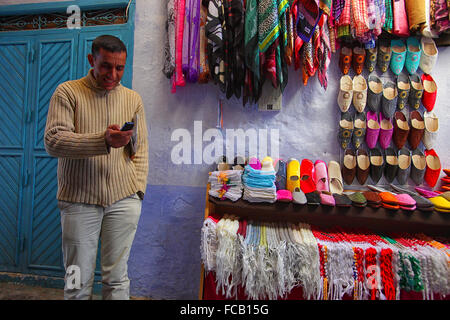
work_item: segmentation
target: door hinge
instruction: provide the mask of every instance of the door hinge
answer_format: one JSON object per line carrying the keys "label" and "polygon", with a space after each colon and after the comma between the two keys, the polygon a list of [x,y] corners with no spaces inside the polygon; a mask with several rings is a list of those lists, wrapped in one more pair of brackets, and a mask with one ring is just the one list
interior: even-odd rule
{"label": "door hinge", "polygon": [[23,182],[24,187],[28,185],[30,176],[30,171],[27,169],[24,175]]}
{"label": "door hinge", "polygon": [[35,59],[35,50],[32,48],[31,47],[28,54],[29,56],[29,63],[33,63]]}
{"label": "door hinge", "polygon": [[33,110],[29,110],[27,111],[26,122],[28,123],[32,122],[33,114]]}

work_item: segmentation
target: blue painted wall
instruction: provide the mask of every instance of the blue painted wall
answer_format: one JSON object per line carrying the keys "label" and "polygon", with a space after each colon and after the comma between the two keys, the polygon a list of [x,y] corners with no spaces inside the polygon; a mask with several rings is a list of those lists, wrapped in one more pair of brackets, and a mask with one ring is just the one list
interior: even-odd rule
{"label": "blue painted wall", "polygon": [[160,186],[152,185],[147,188],[146,196],[143,203],[143,208],[134,243],[131,252],[129,262],[129,275],[131,282],[131,295],[142,296],[158,299],[195,299],[198,295],[198,286],[200,279],[200,231],[204,214],[206,188],[200,187]]}

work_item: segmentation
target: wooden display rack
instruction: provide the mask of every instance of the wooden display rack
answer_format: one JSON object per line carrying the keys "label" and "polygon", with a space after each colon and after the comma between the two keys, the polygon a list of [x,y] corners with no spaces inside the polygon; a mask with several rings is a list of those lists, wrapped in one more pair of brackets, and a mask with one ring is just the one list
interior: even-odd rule
{"label": "wooden display rack", "polygon": [[[209,184],[206,193],[205,219],[212,214],[221,216],[225,214],[237,216],[242,219],[269,222],[290,222],[297,223],[301,222],[324,228],[339,226],[346,228],[366,228],[382,234],[407,232],[408,233],[423,233],[430,236],[450,237],[450,214],[436,211],[424,212],[420,211],[390,210],[382,208],[373,208],[368,206],[363,208],[353,206],[349,207],[333,207],[321,205],[301,205],[290,202],[260,203],[251,203],[241,199],[235,202],[228,200],[220,200],[209,195]],[[202,263],[199,296],[200,301],[203,295],[204,267]]]}

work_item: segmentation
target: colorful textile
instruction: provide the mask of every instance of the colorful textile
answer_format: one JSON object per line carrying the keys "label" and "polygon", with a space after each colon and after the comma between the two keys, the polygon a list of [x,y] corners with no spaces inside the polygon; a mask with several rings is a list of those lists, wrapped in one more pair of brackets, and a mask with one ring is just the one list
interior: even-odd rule
{"label": "colorful textile", "polygon": [[323,11],[325,15],[329,16],[331,12],[332,0],[319,0],[319,8]]}
{"label": "colorful textile", "polygon": [[349,26],[351,22],[351,2],[350,0],[346,0],[341,14],[339,18],[336,18],[338,22],[337,26]]}
{"label": "colorful textile", "polygon": [[323,20],[320,24],[320,44],[318,52],[318,62],[319,60],[318,77],[319,81],[322,87],[326,90],[328,82],[327,73],[328,67],[330,63],[331,59],[331,48],[329,34],[329,30],[326,16],[322,16]]}
{"label": "colorful textile", "polygon": [[395,0],[393,4],[393,33],[398,36],[409,36],[409,29],[408,22],[406,14],[405,5],[405,1],[403,0]]}
{"label": "colorful textile", "polygon": [[259,44],[259,48],[260,52],[265,52],[272,44],[278,37],[280,33],[280,29],[278,15],[278,8],[276,0],[260,0],[258,8],[258,22]]}
{"label": "colorful textile", "polygon": [[382,28],[388,32],[392,32],[391,31],[393,27],[393,9],[392,0],[385,0],[385,22]]}
{"label": "colorful textile", "polygon": [[216,84],[218,84],[221,91],[225,92],[224,59],[224,46],[223,37],[224,15],[223,5],[221,0],[209,0],[208,6],[206,27],[205,27],[208,44],[207,48],[209,66],[212,78]]}
{"label": "colorful textile", "polygon": [[258,90],[260,82],[260,56],[259,51],[258,14],[258,5],[257,0],[246,0],[245,23],[244,43],[245,49],[245,62],[248,69],[245,80],[244,93],[244,97],[255,97],[255,101],[259,95]]}
{"label": "colorful textile", "polygon": [[227,99],[234,95],[238,98],[240,98],[244,81],[245,74],[244,65],[244,21],[242,1],[238,0],[224,0],[224,15],[226,28],[224,28],[225,52],[225,75],[226,95]]}
{"label": "colorful textile", "polygon": [[200,0],[186,0],[185,13],[183,40],[182,70],[187,81],[193,83],[197,82],[199,74],[200,34],[200,7],[201,5]]}
{"label": "colorful textile", "polygon": [[426,14],[425,1],[421,0],[405,0],[405,5],[408,18],[410,32],[415,32],[422,29],[426,23]]}
{"label": "colorful textile", "polygon": [[450,289],[448,246],[443,243],[422,234],[417,235],[405,234],[380,235],[364,229],[321,228],[303,223],[260,222],[240,220],[226,215],[217,222],[213,220],[205,222],[202,228],[201,258],[207,272],[206,277],[215,276],[216,281],[206,281],[211,285],[215,286],[214,290],[206,289],[210,298],[210,291],[222,295],[221,299],[289,299],[295,295],[296,299],[337,300],[347,299],[362,300],[398,300],[410,297],[404,293],[415,293],[414,298],[427,300],[438,299],[447,299]]}
{"label": "colorful textile", "polygon": [[201,5],[200,31],[200,38],[199,67],[199,76],[198,83],[207,83],[210,79],[210,73],[207,52],[207,48],[208,40],[206,36],[206,30],[205,30],[207,18],[207,10],[205,6]]}
{"label": "colorful textile", "polygon": [[366,0],[353,0],[351,5],[352,21],[352,25],[354,32],[354,38],[364,38],[369,30],[368,14]]}
{"label": "colorful textile", "polygon": [[175,8],[176,21],[175,26],[176,24],[176,29],[175,58],[175,71],[173,77],[173,81],[172,92],[175,92],[177,86],[185,86],[185,80],[182,71],[183,49],[184,20],[185,10],[185,0],[181,0],[176,2]]}
{"label": "colorful textile", "polygon": [[175,69],[175,19],[174,4],[174,0],[167,0],[167,17],[166,26],[167,36],[164,51],[164,58],[165,56],[164,63],[163,72],[167,78],[171,78]]}
{"label": "colorful textile", "polygon": [[345,0],[333,0],[332,3],[332,15],[333,19],[338,20],[344,8],[345,4]]}

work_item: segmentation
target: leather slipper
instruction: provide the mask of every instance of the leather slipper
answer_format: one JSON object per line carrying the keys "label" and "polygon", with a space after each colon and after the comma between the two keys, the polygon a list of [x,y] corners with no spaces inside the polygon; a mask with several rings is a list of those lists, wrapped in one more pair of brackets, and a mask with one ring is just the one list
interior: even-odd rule
{"label": "leather slipper", "polygon": [[342,194],[344,189],[343,187],[342,176],[340,166],[338,162],[334,161],[330,161],[328,165],[329,185],[329,190],[332,194],[336,193],[338,194]]}
{"label": "leather slipper", "polygon": [[356,157],[355,153],[353,149],[346,149],[344,154],[344,158],[342,168],[342,174],[343,180],[347,185],[351,185],[356,175]]}

